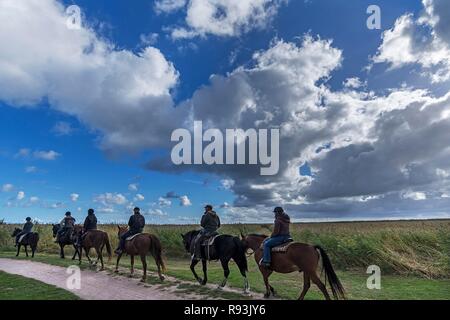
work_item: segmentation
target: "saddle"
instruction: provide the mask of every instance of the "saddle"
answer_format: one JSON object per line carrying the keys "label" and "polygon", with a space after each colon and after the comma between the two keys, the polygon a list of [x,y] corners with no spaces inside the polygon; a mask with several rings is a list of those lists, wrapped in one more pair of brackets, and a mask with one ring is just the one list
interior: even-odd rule
{"label": "saddle", "polygon": [[205,250],[205,258],[209,261],[212,255],[214,255],[215,250],[214,245],[214,243],[215,239],[220,235],[217,233],[208,237],[200,244]]}
{"label": "saddle", "polygon": [[127,241],[133,240],[136,236],[143,234],[144,233],[137,233],[135,234],[130,236],[125,239]]}
{"label": "saddle", "polygon": [[20,236],[18,241],[19,243],[23,241],[22,240],[26,239],[24,238],[26,237],[30,234],[32,233],[27,233],[25,234]]}
{"label": "saddle", "polygon": [[[282,253],[286,253],[288,249],[294,242],[295,241],[291,238],[288,238],[285,242],[277,246],[273,247],[272,246],[271,252]],[[261,244],[261,248],[263,248],[263,244]]]}

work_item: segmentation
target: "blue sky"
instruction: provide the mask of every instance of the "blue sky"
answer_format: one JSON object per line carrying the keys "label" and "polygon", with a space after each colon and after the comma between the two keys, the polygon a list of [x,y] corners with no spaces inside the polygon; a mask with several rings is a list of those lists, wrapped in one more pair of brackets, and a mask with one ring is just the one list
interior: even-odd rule
{"label": "blue sky", "polygon": [[[60,220],[67,209],[80,221],[90,207],[95,208],[100,222],[126,221],[133,205],[142,207],[150,223],[185,223],[198,221],[205,203],[212,203],[227,222],[270,221],[273,205],[282,205],[297,220],[339,220],[449,217],[448,149],[444,142],[405,157],[398,151],[407,146],[412,150],[427,145],[427,133],[438,140],[447,123],[443,111],[448,110],[449,79],[430,81],[433,74],[445,73],[450,65],[450,50],[431,14],[428,26],[412,24],[442,46],[431,53],[419,45],[405,49],[400,46],[418,40],[397,20],[409,12],[415,21],[426,14],[421,1],[293,1],[259,1],[263,18],[252,20],[256,13],[239,16],[239,20],[212,21],[222,28],[232,27],[231,34],[224,35],[196,21],[197,17],[187,20],[190,3],[174,11],[156,12],[156,1],[45,1],[41,2],[39,14],[64,19],[64,8],[74,4],[82,9],[83,30],[91,40],[75,36],[73,42],[80,41],[80,57],[73,57],[61,48],[70,46],[70,40],[59,40],[49,33],[52,26],[47,19],[34,17],[35,34],[30,36],[26,26],[7,28],[27,19],[28,11],[11,11],[10,20],[5,22],[4,30],[17,30],[8,34],[0,32],[0,46],[11,48],[1,56],[0,73],[7,74],[0,82],[0,217],[9,222],[21,222],[27,215],[45,222]],[[276,96],[281,89],[297,98],[286,101],[286,107],[254,98],[255,107],[268,112],[282,107],[284,115],[275,125],[292,129],[295,134],[280,143],[282,171],[272,180],[250,177],[245,168],[189,167],[175,170],[162,168],[170,149],[170,131],[189,118],[184,112],[191,106],[194,117],[228,128],[247,126],[253,118],[235,124],[233,116],[244,111],[214,95],[223,91],[233,102],[240,94],[226,85],[237,82],[262,96]],[[119,100],[107,91],[133,90],[132,83],[146,67],[150,71],[142,77],[146,89],[162,86],[157,93],[138,93],[138,99],[121,101],[109,111],[107,101]],[[425,125],[415,127],[411,109],[432,103],[439,104],[439,113],[421,116],[431,120]],[[381,8],[381,30],[368,30],[366,8],[375,3]],[[89,100],[98,92],[90,82],[98,74],[105,77],[100,83],[111,81],[111,86],[100,94],[106,106],[96,110],[100,100]],[[309,96],[320,96],[330,113],[314,120],[315,112],[310,97],[291,107],[294,100]],[[105,52],[89,53],[85,41],[93,46],[112,45]],[[421,63],[419,52],[431,57],[436,54],[442,62]],[[88,73],[94,60],[105,61],[98,73]],[[192,34],[179,39],[171,32],[178,27]],[[368,107],[367,116],[355,120],[354,110]],[[425,138],[415,146],[406,140],[416,134]],[[287,86],[281,88],[272,83],[281,74]],[[253,54],[259,53],[271,63],[267,66]],[[141,56],[147,46],[157,50],[147,56]],[[304,112],[306,117],[291,119],[286,116]],[[297,168],[298,178],[289,173],[293,162]],[[24,8],[36,6],[35,0],[24,1]],[[358,79],[356,85],[344,85],[347,79]],[[86,88],[75,94],[69,92],[85,84]],[[316,131],[315,123],[330,122]],[[142,106],[142,114],[128,111]],[[144,115],[149,119],[144,124],[137,120]],[[443,2],[435,0],[429,6],[440,6]],[[387,41],[389,36],[398,37],[398,42]],[[314,78],[314,68],[324,75]],[[302,74],[309,64],[313,72]],[[437,119],[442,122],[443,129],[436,128]],[[306,50],[316,44],[319,51]],[[403,126],[411,131],[394,131]],[[311,78],[311,86],[301,87]],[[118,51],[134,57],[119,56]],[[310,152],[325,145],[320,152]],[[153,79],[163,69],[163,74]]]}

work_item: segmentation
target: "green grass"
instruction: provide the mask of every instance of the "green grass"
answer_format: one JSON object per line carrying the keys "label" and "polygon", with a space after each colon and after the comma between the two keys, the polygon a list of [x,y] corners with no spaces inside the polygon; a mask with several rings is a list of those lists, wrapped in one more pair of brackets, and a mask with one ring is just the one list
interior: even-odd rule
{"label": "green grass", "polygon": [[[421,300],[429,299],[434,300],[450,300],[450,279],[428,279],[412,275],[406,276],[402,275],[382,274],[381,280],[382,290],[369,290],[366,286],[367,275],[363,269],[357,269],[344,271],[340,270],[337,273],[347,292],[347,299],[368,300],[393,300],[404,300],[408,299]],[[276,289],[278,297],[285,299],[297,299],[302,287],[302,277],[299,273],[283,274],[274,273],[270,278],[272,286]],[[166,264],[168,268],[166,274],[180,280],[195,281],[189,269],[189,261],[182,259],[166,258]],[[202,294],[207,294],[212,297],[231,299],[248,299],[238,294],[211,290],[196,284],[197,283],[179,285],[179,293],[188,292]],[[249,281],[252,291],[264,293],[263,281],[253,257],[249,257]],[[219,263],[212,262],[208,264],[208,283],[217,285],[223,280],[223,271]],[[61,259],[55,255],[39,254],[33,260],[60,266],[68,266],[75,263],[69,259]],[[242,291],[243,281],[236,266],[231,262],[230,267],[231,273],[228,282],[228,286]],[[306,300],[323,299],[322,293],[312,284],[311,288],[306,296]],[[123,257],[120,264],[122,267],[129,268],[129,257]],[[164,287],[157,278],[151,276],[147,279],[149,284],[160,284]],[[148,257],[150,271],[156,271],[153,259]],[[0,257],[14,257],[13,253],[2,252]],[[83,260],[82,268],[89,268],[87,261]],[[136,270],[141,268],[140,261],[136,259]],[[115,262],[114,258],[108,266],[112,269]],[[202,275],[200,263],[197,268],[198,274]],[[126,270],[122,275],[128,275]],[[25,259],[23,256],[18,259]]]}
{"label": "green grass", "polygon": [[24,277],[10,274],[0,271],[0,300],[76,300],[80,298],[70,292],[36,280]]}

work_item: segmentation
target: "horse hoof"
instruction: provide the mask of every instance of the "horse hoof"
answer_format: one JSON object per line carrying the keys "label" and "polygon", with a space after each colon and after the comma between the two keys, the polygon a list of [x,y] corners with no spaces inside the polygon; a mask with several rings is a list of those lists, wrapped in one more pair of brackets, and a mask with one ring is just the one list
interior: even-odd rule
{"label": "horse hoof", "polygon": [[146,281],[147,280],[143,278],[139,281],[142,283],[145,283]]}
{"label": "horse hoof", "polygon": [[268,299],[270,296],[270,294],[266,293],[265,295],[264,293],[264,298]]}
{"label": "horse hoof", "polygon": [[161,276],[159,277],[160,281],[164,281],[165,279],[165,277],[163,276]]}
{"label": "horse hoof", "polygon": [[119,273],[119,270],[117,268],[115,271],[114,269],[114,273]]}
{"label": "horse hoof", "polygon": [[204,285],[202,286],[206,285],[207,281],[205,280],[204,279],[201,283],[201,285]]}
{"label": "horse hoof", "polygon": [[201,278],[197,278],[198,283],[201,284],[203,283],[203,280]]}

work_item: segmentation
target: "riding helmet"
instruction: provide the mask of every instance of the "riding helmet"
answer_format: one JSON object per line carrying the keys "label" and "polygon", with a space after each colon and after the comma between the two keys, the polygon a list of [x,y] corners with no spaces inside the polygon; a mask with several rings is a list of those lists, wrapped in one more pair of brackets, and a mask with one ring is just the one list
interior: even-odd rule
{"label": "riding helmet", "polygon": [[284,211],[282,207],[275,207],[273,212],[276,213],[283,213]]}
{"label": "riding helmet", "polygon": [[25,221],[26,220],[27,221],[31,221],[31,217],[26,217]]}
{"label": "riding helmet", "polygon": [[94,212],[94,208],[93,210],[92,208],[88,210],[88,214],[93,214]]}
{"label": "riding helmet", "polygon": [[69,211],[68,211],[64,214],[67,216],[71,216],[71,212]]}

